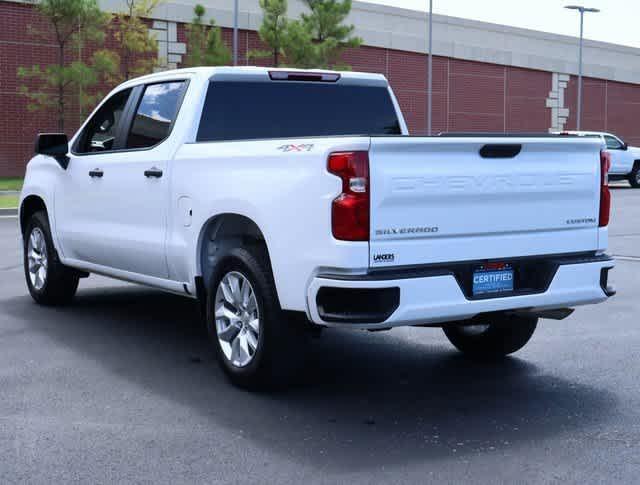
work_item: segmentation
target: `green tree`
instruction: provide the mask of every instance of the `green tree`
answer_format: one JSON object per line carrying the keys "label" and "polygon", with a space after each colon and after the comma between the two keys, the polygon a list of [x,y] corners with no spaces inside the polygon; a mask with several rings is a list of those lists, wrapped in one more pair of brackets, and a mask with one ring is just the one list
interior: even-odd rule
{"label": "green tree", "polygon": [[286,16],[288,8],[287,0],[260,0],[260,6],[263,12],[263,20],[258,33],[262,42],[268,46],[270,50],[254,50],[249,53],[249,58],[271,58],[274,67],[279,67],[288,38],[288,29],[289,23]]}
{"label": "green tree", "polygon": [[119,45],[119,75],[113,80],[117,83],[141,75],[150,73],[158,64],[156,39],[151,36],[147,25],[143,19],[151,17],[153,10],[159,5],[161,0],[125,0],[126,10],[114,15],[113,27],[115,31],[114,36]]}
{"label": "green tree", "polygon": [[222,39],[221,29],[216,24],[212,18],[208,25],[204,21],[205,9],[202,5],[198,4],[194,7],[194,17],[191,24],[187,26],[187,53],[182,62],[183,67],[227,65],[231,63],[231,52]]}
{"label": "green tree", "polygon": [[355,29],[354,25],[344,25],[343,23],[353,7],[351,0],[304,0],[311,12],[301,16],[303,25],[315,41],[314,60],[315,67],[324,68],[332,67],[349,68],[340,62],[340,57],[344,49],[348,47],[359,47],[363,40],[352,35]]}
{"label": "green tree", "polygon": [[222,32],[220,27],[216,26],[215,21],[211,18],[209,30],[207,36],[206,46],[204,56],[205,65],[212,66],[228,65],[231,64],[232,58],[232,54],[230,50],[224,42],[222,38]]}
{"label": "green tree", "polygon": [[284,39],[284,53],[286,57],[286,65],[299,68],[312,68],[319,67],[318,58],[318,46],[315,42],[311,33],[302,20],[295,20],[288,23]]}
{"label": "green tree", "polygon": [[197,4],[194,8],[194,17],[191,22],[186,27],[187,52],[182,61],[182,67],[192,67],[202,65],[204,61],[204,52],[206,41],[206,26],[203,21],[205,10],[204,6]]}
{"label": "green tree", "polygon": [[[87,63],[82,60],[82,46],[89,40],[99,45],[103,43],[109,16],[100,10],[96,0],[41,0],[37,7],[42,16],[49,22],[51,29],[47,31],[30,30],[33,35],[43,38],[51,38],[52,33],[57,49],[56,62],[46,66],[35,65],[27,67],[22,66],[18,68],[18,76],[24,80],[30,80],[35,87],[24,85],[19,86],[19,92],[29,100],[28,110],[42,110],[53,109],[57,111],[58,129],[64,133],[65,121],[66,97],[77,94],[80,108],[93,104],[100,93],[88,94],[89,89],[99,83],[105,75],[112,75],[116,68],[113,55],[109,50],[96,50]],[[79,52],[77,60],[72,60],[72,56],[75,52]]]}

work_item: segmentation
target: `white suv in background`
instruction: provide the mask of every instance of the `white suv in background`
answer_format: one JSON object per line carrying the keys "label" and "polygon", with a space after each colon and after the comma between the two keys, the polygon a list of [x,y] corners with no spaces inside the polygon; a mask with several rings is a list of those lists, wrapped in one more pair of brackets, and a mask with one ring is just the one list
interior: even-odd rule
{"label": "white suv in background", "polygon": [[640,188],[640,148],[630,146],[617,136],[612,133],[584,131],[565,131],[560,134],[567,135],[597,137],[601,138],[611,156],[611,168],[609,174],[610,180],[628,180],[631,186],[635,188]]}

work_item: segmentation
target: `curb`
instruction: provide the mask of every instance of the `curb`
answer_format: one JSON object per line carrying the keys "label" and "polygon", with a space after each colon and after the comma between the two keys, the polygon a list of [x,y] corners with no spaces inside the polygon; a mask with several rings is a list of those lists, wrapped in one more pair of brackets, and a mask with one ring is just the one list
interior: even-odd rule
{"label": "curb", "polygon": [[5,209],[0,209],[0,216],[17,216],[18,214],[18,208],[3,208]]}

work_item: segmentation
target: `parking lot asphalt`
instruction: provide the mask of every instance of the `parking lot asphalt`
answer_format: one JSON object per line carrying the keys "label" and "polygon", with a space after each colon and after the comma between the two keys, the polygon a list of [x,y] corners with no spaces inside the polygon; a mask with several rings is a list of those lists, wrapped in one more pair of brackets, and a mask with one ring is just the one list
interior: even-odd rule
{"label": "parking lot asphalt", "polygon": [[621,187],[613,189],[614,211],[610,234],[611,253],[620,257],[611,276],[620,293],[606,304],[580,308],[566,321],[542,321],[528,347],[501,363],[478,363],[459,356],[438,329],[399,329],[382,333],[327,331],[312,346],[313,359],[304,384],[279,393],[253,394],[232,388],[218,368],[191,300],[95,276],[83,281],[73,306],[55,309],[39,307],[30,300],[23,280],[17,220],[0,218],[0,483],[137,482],[168,483],[564,483],[639,483],[640,460],[640,191]]}

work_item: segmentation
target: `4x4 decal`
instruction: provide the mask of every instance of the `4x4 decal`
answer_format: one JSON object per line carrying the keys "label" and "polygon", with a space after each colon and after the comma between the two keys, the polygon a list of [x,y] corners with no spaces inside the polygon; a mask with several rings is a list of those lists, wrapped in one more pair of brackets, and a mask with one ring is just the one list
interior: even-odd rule
{"label": "4x4 decal", "polygon": [[312,150],[314,146],[313,144],[301,144],[297,145],[293,144],[290,144],[286,145],[282,145],[276,149],[280,150],[285,153],[294,152],[308,152]]}

